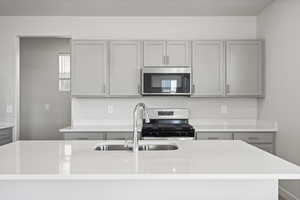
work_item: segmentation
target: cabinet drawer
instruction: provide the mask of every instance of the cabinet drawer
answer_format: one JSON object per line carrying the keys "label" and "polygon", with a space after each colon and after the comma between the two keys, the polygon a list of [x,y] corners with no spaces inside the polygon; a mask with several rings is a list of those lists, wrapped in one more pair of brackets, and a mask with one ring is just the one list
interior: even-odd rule
{"label": "cabinet drawer", "polygon": [[0,130],[0,146],[7,144],[12,142],[12,129],[10,128],[11,129],[6,129]]}
{"label": "cabinet drawer", "polygon": [[253,146],[255,146],[263,150],[272,154],[274,154],[274,148],[273,144],[253,144]]}
{"label": "cabinet drawer", "polygon": [[12,138],[11,134],[0,134],[0,141],[3,140],[11,140]]}
{"label": "cabinet drawer", "polygon": [[64,139],[67,140],[101,140],[105,139],[105,133],[64,133]]}
{"label": "cabinet drawer", "polygon": [[129,140],[133,138],[133,133],[117,133],[113,132],[115,133],[107,133],[106,139],[109,140]]}
{"label": "cabinet drawer", "polygon": [[268,144],[272,144],[273,142],[273,137],[274,137],[272,133],[234,133],[234,140],[241,140],[249,143],[256,144],[264,144],[262,143]]}
{"label": "cabinet drawer", "polygon": [[232,140],[233,138],[232,133],[206,133],[198,132],[197,135],[197,140]]}
{"label": "cabinet drawer", "polygon": [[4,129],[0,130],[0,136],[3,135],[12,135],[12,128],[7,128],[9,129]]}
{"label": "cabinet drawer", "polygon": [[0,139],[0,146],[11,143],[12,141],[12,139]]}

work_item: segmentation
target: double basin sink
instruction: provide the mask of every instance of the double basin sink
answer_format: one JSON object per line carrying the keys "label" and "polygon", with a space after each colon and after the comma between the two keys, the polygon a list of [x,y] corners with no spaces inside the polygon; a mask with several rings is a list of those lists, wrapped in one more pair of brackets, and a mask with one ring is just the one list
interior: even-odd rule
{"label": "double basin sink", "polygon": [[[175,144],[140,144],[139,147],[139,151],[173,151],[178,149],[178,146]],[[132,151],[132,146],[124,144],[100,144],[102,145],[97,145],[95,149],[97,151]]]}

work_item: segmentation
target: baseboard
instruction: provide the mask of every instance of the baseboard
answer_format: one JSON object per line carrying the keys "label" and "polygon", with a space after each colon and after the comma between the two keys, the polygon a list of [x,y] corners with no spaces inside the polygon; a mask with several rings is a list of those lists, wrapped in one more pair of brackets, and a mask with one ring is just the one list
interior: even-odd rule
{"label": "baseboard", "polygon": [[299,200],[295,195],[288,191],[284,188],[280,186],[279,187],[279,193],[280,197],[281,197],[285,200]]}

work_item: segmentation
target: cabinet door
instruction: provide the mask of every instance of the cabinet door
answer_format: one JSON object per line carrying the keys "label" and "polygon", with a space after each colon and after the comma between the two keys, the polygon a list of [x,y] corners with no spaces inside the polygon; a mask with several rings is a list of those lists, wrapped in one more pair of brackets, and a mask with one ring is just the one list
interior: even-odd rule
{"label": "cabinet door", "polygon": [[105,41],[94,41],[76,40],[72,42],[72,84],[71,84],[73,96],[104,96],[106,92],[105,84],[106,82],[107,55],[107,45]]}
{"label": "cabinet door", "polygon": [[67,140],[104,140],[106,136],[106,134],[104,133],[90,133],[82,132],[84,133],[76,132],[70,133],[72,132],[68,133],[64,133],[63,136],[64,134],[64,139]]}
{"label": "cabinet door", "polygon": [[274,145],[272,144],[253,144],[253,146],[255,146],[263,150],[272,154],[275,154],[274,149]]}
{"label": "cabinet door", "polygon": [[165,41],[144,41],[144,66],[165,66]]}
{"label": "cabinet door", "polygon": [[226,80],[226,94],[229,96],[263,96],[263,61],[262,41],[228,41],[226,49],[226,65],[227,69]]}
{"label": "cabinet door", "polygon": [[236,140],[240,140],[244,141],[248,143],[255,144],[272,144],[274,141],[274,133],[234,133],[234,139]]}
{"label": "cabinet door", "polygon": [[110,64],[109,68],[110,80],[110,96],[139,96],[140,92],[140,64],[141,59],[140,48],[140,41],[112,41],[110,44]]}
{"label": "cabinet door", "polygon": [[224,56],[225,52],[224,46],[224,42],[220,41],[194,41],[193,44],[193,97],[199,97],[224,96],[224,84],[225,80],[224,79],[225,75],[224,70],[225,72],[224,65]]}
{"label": "cabinet door", "polygon": [[114,132],[110,132],[108,133],[107,134],[107,140],[132,140],[133,136],[133,133],[131,132],[125,133],[127,132],[123,133],[125,132],[119,133]]}
{"label": "cabinet door", "polygon": [[190,41],[167,41],[166,52],[166,64],[169,66],[191,66],[191,45]]}
{"label": "cabinet door", "polygon": [[233,137],[232,133],[215,133],[211,132],[211,133],[198,132],[197,135],[197,140],[232,140],[233,138]]}

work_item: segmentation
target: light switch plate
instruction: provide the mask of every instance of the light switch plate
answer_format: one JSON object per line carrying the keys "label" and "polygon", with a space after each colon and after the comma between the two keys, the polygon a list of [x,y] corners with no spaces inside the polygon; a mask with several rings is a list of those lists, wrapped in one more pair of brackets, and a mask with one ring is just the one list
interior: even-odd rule
{"label": "light switch plate", "polygon": [[228,106],[226,105],[221,105],[221,106],[220,110],[221,114],[228,114]]}
{"label": "light switch plate", "polygon": [[113,113],[114,109],[113,105],[108,105],[107,110],[108,113],[111,114]]}
{"label": "light switch plate", "polygon": [[7,113],[12,113],[13,111],[13,106],[11,105],[7,105],[6,110]]}

